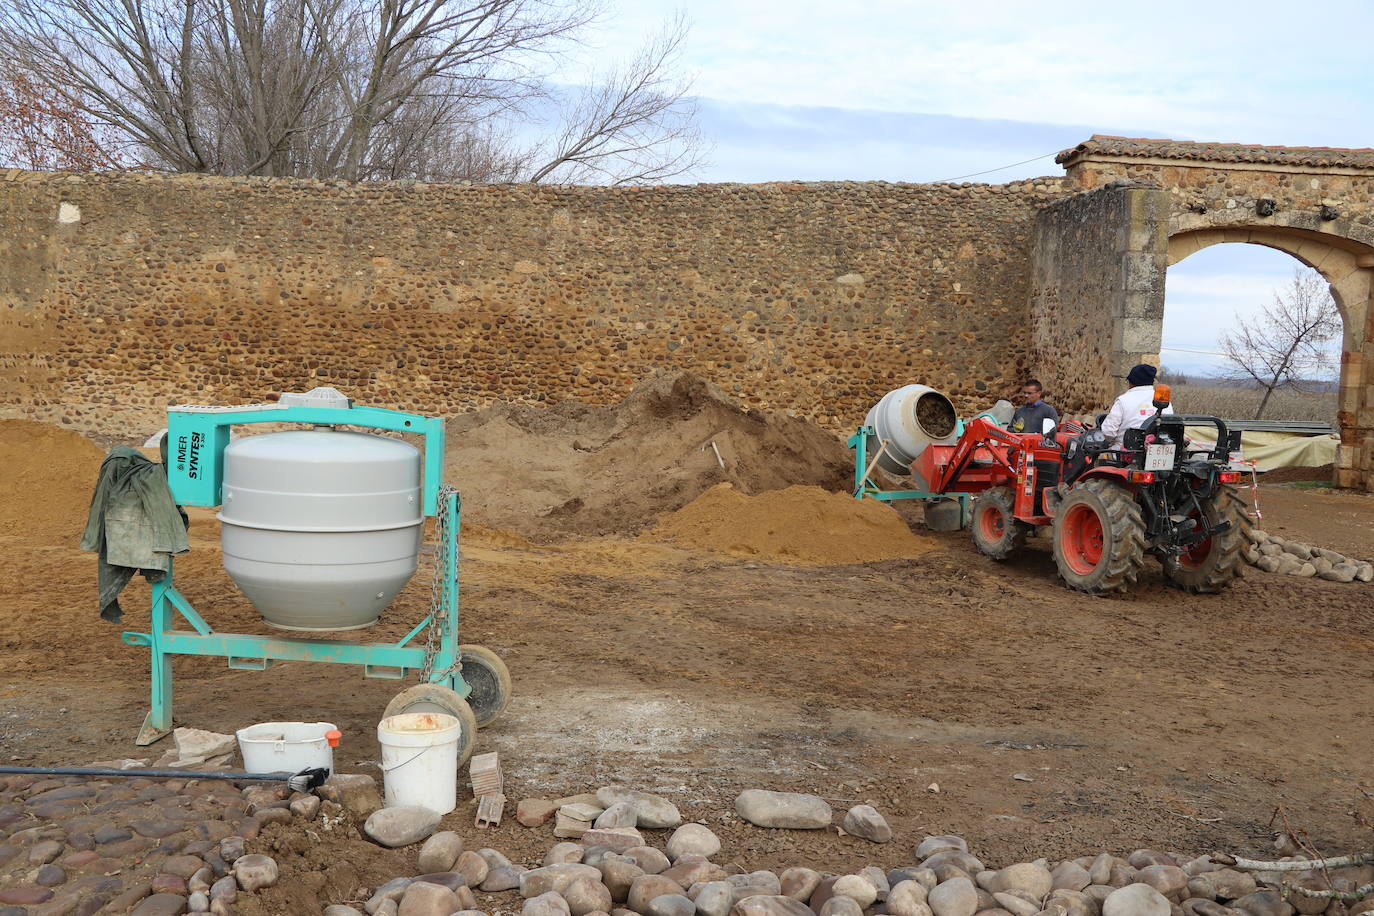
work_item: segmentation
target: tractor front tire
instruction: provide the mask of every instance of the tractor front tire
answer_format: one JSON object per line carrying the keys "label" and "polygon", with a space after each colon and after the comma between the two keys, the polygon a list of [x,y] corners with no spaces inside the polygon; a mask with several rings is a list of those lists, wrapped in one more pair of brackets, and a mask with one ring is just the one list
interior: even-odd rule
{"label": "tractor front tire", "polygon": [[1102,478],[1093,478],[1072,486],[1057,508],[1053,528],[1053,552],[1060,576],[1069,587],[1096,596],[1105,596],[1125,591],[1136,582],[1145,560],[1145,529],[1140,510],[1132,494],[1124,487]]}
{"label": "tractor front tire", "polygon": [[1226,531],[1199,542],[1180,556],[1168,555],[1163,561],[1165,576],[1171,584],[1191,593],[1219,593],[1244,575],[1245,564],[1244,554],[1249,542],[1248,532],[1254,524],[1241,497],[1231,486],[1219,486],[1211,499],[1202,504],[1202,517],[1198,522],[1209,528],[1226,521],[1231,525]]}
{"label": "tractor front tire", "polygon": [[997,487],[984,491],[974,502],[971,524],[972,538],[979,551],[994,560],[1003,561],[1011,558],[1022,552],[1026,545],[1027,536],[1031,527],[1014,518],[1014,493],[1010,487]]}

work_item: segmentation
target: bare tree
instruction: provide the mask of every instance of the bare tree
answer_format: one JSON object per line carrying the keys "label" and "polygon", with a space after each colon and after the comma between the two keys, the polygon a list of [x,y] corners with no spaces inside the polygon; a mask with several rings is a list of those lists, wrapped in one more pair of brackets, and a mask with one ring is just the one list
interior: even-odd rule
{"label": "bare tree", "polygon": [[1316,270],[1297,267],[1289,286],[1275,293],[1272,305],[1265,306],[1258,321],[1240,323],[1239,329],[1224,334],[1221,339],[1224,355],[1231,367],[1229,380],[1255,385],[1265,391],[1254,418],[1261,419],[1274,391],[1281,389],[1304,390],[1315,377],[1331,372],[1333,359],[1329,344],[1342,334],[1342,319],[1327,283]]}
{"label": "bare tree", "polygon": [[81,103],[68,92],[60,91],[38,81],[11,61],[4,61],[0,66],[0,167],[13,167],[36,170],[93,170],[125,167],[132,164],[120,154],[109,131],[94,123],[83,112]]}
{"label": "bare tree", "polygon": [[18,61],[33,81],[77,95],[88,118],[122,135],[154,164],[177,171],[346,178],[353,181],[395,178],[609,182],[665,180],[697,165],[699,144],[685,87],[671,72],[687,30],[680,20],[608,81],[563,106],[565,118],[551,140],[516,141],[538,131],[541,119],[564,97],[550,88],[557,67],[597,20],[590,0],[0,0],[0,58]]}

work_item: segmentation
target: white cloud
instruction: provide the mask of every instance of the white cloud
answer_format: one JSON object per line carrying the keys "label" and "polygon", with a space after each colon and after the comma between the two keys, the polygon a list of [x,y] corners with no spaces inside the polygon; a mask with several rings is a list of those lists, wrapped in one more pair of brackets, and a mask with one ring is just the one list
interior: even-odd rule
{"label": "white cloud", "polygon": [[[964,0],[958,3],[873,0],[857,4],[697,0],[686,10],[694,26],[683,62],[697,73],[696,92],[705,97],[788,106],[823,106],[1074,124],[1134,125],[1140,130],[1192,139],[1367,146],[1374,105],[1367,90],[1374,72],[1366,40],[1374,24],[1374,8],[1360,0],[1332,0],[1313,16],[1273,0],[1204,3],[1158,0],[1147,9],[1115,4],[1059,10],[1016,0]],[[623,55],[673,10],[669,0],[618,0],[607,15],[615,30],[605,38],[605,53]]]}

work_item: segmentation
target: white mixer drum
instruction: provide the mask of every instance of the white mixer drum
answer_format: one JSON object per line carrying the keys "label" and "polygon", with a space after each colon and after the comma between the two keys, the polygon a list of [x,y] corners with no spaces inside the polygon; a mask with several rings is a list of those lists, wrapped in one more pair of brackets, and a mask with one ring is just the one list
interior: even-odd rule
{"label": "white mixer drum", "polygon": [[377,435],[318,428],[252,436],[236,440],[225,448],[223,494],[220,512],[223,563],[226,571],[271,626],[289,630],[322,631],[355,629],[372,625],[415,572],[423,524],[420,450],[405,442]]}
{"label": "white mixer drum", "polygon": [[[887,448],[878,460],[878,466],[895,475],[904,476],[910,473],[910,465],[931,443],[951,444],[957,441],[958,420],[952,402],[943,394],[925,385],[911,384],[888,392],[867,414],[865,425],[874,429],[877,435],[868,437],[867,448],[869,456],[876,455],[881,441],[887,441]],[[925,488],[926,482],[917,480],[918,487]]]}

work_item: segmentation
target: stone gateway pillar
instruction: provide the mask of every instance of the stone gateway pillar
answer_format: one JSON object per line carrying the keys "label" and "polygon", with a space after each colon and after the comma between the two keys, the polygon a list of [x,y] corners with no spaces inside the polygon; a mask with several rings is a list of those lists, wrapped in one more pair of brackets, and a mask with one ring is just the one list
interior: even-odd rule
{"label": "stone gateway pillar", "polygon": [[1040,212],[1035,222],[1030,311],[1035,372],[1053,381],[1058,402],[1070,411],[1104,411],[1126,386],[1125,378],[1132,364],[1159,361],[1164,303],[1164,279],[1167,266],[1169,194],[1159,189],[1120,181],[1058,201]]}

